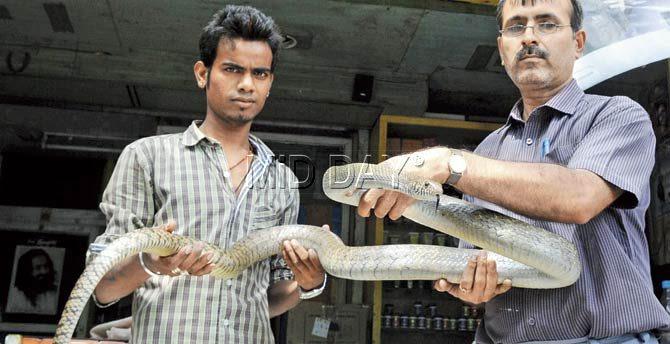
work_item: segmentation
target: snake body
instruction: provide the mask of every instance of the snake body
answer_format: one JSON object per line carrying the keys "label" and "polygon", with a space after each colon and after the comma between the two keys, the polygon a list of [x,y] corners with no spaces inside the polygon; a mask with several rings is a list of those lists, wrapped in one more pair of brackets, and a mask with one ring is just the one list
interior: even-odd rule
{"label": "snake body", "polygon": [[[509,277],[513,286],[528,288],[558,288],[570,285],[578,279],[581,269],[578,254],[573,244],[559,236],[517,220],[455,198],[441,194],[441,185],[402,174],[382,165],[364,164],[351,164],[328,168],[323,179],[323,190],[330,199],[357,207],[361,195],[368,189],[376,188],[394,189],[418,199],[402,214],[408,219],[467,241],[490,252],[488,257],[496,260],[500,282]],[[279,253],[284,240],[296,239],[305,247],[316,251],[325,270],[330,274],[340,278],[360,280],[432,280],[443,278],[457,284],[469,258],[477,254],[479,250],[423,245],[394,245],[351,247],[344,245],[340,238],[322,227],[303,225],[286,225],[255,231],[225,251],[206,242],[204,252],[213,252],[212,262],[216,265],[210,275],[216,278],[233,278],[253,264]],[[191,238],[170,234],[160,228],[138,229],[119,237],[89,263],[74,287],[63,311],[54,339],[55,344],[68,344],[83,309],[99,281],[112,267],[128,257],[141,252],[146,252],[166,256],[198,241]]]}

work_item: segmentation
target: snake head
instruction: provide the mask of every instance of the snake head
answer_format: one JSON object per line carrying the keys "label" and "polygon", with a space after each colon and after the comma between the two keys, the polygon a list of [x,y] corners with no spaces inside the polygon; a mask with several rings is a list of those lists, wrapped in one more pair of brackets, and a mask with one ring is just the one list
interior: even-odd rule
{"label": "snake head", "polygon": [[435,197],[441,195],[443,192],[442,185],[432,180],[427,179],[419,186],[420,190],[419,189],[415,197],[415,198],[424,200],[428,200],[430,201],[435,200]]}

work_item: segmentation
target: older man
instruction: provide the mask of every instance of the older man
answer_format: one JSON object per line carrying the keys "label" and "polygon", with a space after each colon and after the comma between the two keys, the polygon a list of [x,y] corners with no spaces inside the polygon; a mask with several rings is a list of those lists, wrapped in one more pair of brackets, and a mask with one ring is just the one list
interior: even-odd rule
{"label": "older man", "polygon": [[[574,285],[562,289],[540,290],[510,288],[510,280],[499,285],[495,262],[483,256],[469,262],[459,286],[440,279],[434,287],[470,303],[485,303],[486,315],[476,335],[477,342],[488,343],[552,342],[563,343],[601,342],[612,343],[657,343],[649,330],[669,328],[670,318],[654,296],[650,276],[644,217],[649,201],[649,179],[654,160],[654,135],[649,117],[640,105],[625,97],[607,97],[584,94],[572,77],[574,63],[582,55],[587,35],[582,29],[582,8],[576,0],[501,0],[498,9],[500,32],[498,47],[507,72],[523,97],[513,108],[505,125],[488,136],[473,153],[440,147],[413,153],[424,157],[425,164],[405,167],[440,182],[450,184],[463,192],[467,200],[549,230],[571,240],[579,250],[583,274]],[[410,199],[395,192],[373,190],[366,193],[359,207],[359,215],[368,216],[373,207],[376,216],[398,218],[411,203]],[[387,161],[392,164],[407,158],[402,155]],[[462,241],[461,246],[472,247]]]}

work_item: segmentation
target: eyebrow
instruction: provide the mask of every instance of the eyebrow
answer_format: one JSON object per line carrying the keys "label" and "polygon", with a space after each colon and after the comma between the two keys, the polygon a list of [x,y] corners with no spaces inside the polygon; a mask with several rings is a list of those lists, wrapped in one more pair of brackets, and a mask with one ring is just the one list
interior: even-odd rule
{"label": "eyebrow", "polygon": [[[259,68],[254,68],[253,67],[252,72],[257,73],[272,73],[272,69],[265,67],[257,67]],[[235,63],[231,62],[224,62],[220,65],[228,67],[232,67],[243,70],[246,70],[246,68]]]}
{"label": "eyebrow", "polygon": [[[556,21],[560,21],[558,17],[554,14],[550,13],[545,13],[541,14],[535,15],[533,19],[537,20],[544,19],[552,19]],[[505,23],[506,24],[510,22],[519,21],[524,20],[522,19],[527,19],[527,17],[518,15],[517,15],[508,19]]]}
{"label": "eyebrow", "polygon": [[536,21],[540,19],[551,19],[558,22],[559,21],[560,21],[558,17],[554,14],[550,13],[545,13],[547,14],[541,14],[534,17],[534,18]]}

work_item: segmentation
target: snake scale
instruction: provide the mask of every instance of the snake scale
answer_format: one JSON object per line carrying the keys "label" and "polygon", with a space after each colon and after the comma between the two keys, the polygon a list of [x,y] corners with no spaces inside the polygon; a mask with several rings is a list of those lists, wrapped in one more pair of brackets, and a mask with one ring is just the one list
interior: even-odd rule
{"label": "snake scale", "polygon": [[[574,245],[560,236],[498,213],[443,194],[441,186],[433,182],[398,173],[383,165],[355,163],[329,168],[323,176],[323,189],[328,197],[341,203],[357,206],[360,198],[366,190],[374,188],[394,189],[412,196],[417,200],[402,214],[410,220],[469,242],[490,252],[488,257],[496,260],[500,282],[509,277],[514,287],[533,288],[559,288],[573,284],[579,277],[581,269],[578,253]],[[279,253],[283,240],[296,239],[304,246],[317,252],[323,266],[328,273],[339,278],[359,280],[435,280],[441,278],[457,283],[470,257],[476,255],[479,250],[425,245],[392,245],[353,247],[346,246],[336,235],[320,227],[305,225],[285,225],[255,231],[225,251],[207,243],[204,251],[215,253],[211,260],[216,264],[211,276],[218,278],[233,278],[256,262]],[[165,256],[197,241],[191,238],[169,234],[161,228],[146,228],[127,233],[114,241],[88,264],[72,291],[57,328],[54,343],[61,344],[69,342],[82,311],[97,284],[112,267],[126,258],[140,252],[147,252]]]}

